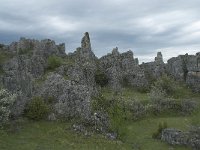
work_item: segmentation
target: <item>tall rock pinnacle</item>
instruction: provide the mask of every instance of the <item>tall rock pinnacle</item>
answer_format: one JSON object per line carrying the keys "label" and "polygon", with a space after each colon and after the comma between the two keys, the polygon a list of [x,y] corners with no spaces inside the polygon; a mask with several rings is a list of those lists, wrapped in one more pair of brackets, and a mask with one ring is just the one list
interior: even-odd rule
{"label": "tall rock pinnacle", "polygon": [[95,57],[94,53],[92,51],[90,40],[89,34],[87,31],[84,35],[84,36],[81,41],[81,57],[83,57],[85,59],[94,59]]}
{"label": "tall rock pinnacle", "polygon": [[165,63],[163,61],[163,57],[161,52],[157,52],[157,57],[155,57],[155,62],[160,63],[158,64],[162,63],[160,64]]}
{"label": "tall rock pinnacle", "polygon": [[82,37],[81,46],[82,49],[87,49],[91,50],[91,46],[89,34],[87,31],[84,35],[83,39]]}

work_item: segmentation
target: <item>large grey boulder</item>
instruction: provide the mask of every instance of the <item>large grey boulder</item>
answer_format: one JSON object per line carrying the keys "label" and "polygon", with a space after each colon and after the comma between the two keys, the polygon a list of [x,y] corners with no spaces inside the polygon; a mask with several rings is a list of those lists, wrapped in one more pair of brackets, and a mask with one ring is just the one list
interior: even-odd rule
{"label": "large grey boulder", "polygon": [[82,85],[78,85],[74,82],[69,80],[65,80],[61,75],[55,73],[51,73],[47,78],[47,80],[42,84],[37,93],[37,95],[44,97],[44,99],[52,98],[56,101],[52,104],[56,115],[59,116],[67,118],[70,117],[80,117],[85,118],[83,119],[89,118],[91,111],[90,113],[90,108],[91,94],[87,86]]}
{"label": "large grey boulder", "polygon": [[195,128],[195,130],[187,132],[185,132],[172,128],[166,128],[168,129],[164,129],[161,134],[161,140],[168,143],[168,144],[175,145],[183,145],[188,146],[193,148],[193,150],[199,150],[200,148],[200,128]]}

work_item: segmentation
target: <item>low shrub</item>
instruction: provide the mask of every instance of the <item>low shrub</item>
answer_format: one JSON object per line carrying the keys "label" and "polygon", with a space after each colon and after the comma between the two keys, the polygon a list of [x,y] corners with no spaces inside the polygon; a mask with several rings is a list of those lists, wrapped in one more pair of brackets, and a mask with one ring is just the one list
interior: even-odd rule
{"label": "low shrub", "polygon": [[53,70],[61,66],[63,62],[62,58],[61,58],[57,56],[53,55],[54,56],[49,56],[47,62],[48,62],[48,66],[47,69],[49,70]]}
{"label": "low shrub", "polygon": [[99,70],[97,70],[95,74],[95,79],[96,83],[102,87],[105,87],[108,83],[108,79],[106,75],[106,74]]}
{"label": "low shrub", "polygon": [[162,90],[160,91],[164,91],[167,95],[173,95],[175,92],[176,88],[178,85],[173,79],[166,75],[163,76],[157,80],[154,84],[154,88],[155,86],[156,88]]}
{"label": "low shrub", "polygon": [[148,95],[150,99],[153,103],[157,103],[157,102],[161,101],[166,98],[167,95],[165,91],[161,88],[155,87],[157,86],[152,86],[152,87],[149,94]]}
{"label": "low shrub", "polygon": [[163,130],[167,128],[168,126],[166,122],[161,122],[163,123],[159,123],[157,131],[152,134],[152,138],[156,139],[160,139],[161,138],[161,134]]}
{"label": "low shrub", "polygon": [[125,140],[128,131],[126,125],[126,111],[121,104],[116,101],[109,110],[110,121],[111,123],[111,127],[110,129],[116,133],[117,133],[118,138],[123,141],[126,140],[126,138]]}
{"label": "low shrub", "polygon": [[102,112],[106,114],[108,114],[109,118],[110,125],[109,129],[112,133],[113,132],[117,133],[118,138],[122,140],[125,140],[126,135],[127,131],[127,129],[125,125],[126,124],[127,114],[127,110],[124,106],[121,100],[115,98],[109,99],[107,99],[101,95],[101,96],[98,97],[94,99],[92,105],[93,111],[97,112]]}
{"label": "low shrub", "polygon": [[43,99],[40,97],[34,97],[27,106],[25,113],[28,118],[34,120],[38,120],[45,119],[48,115],[50,111],[50,109],[49,105],[45,103]]}

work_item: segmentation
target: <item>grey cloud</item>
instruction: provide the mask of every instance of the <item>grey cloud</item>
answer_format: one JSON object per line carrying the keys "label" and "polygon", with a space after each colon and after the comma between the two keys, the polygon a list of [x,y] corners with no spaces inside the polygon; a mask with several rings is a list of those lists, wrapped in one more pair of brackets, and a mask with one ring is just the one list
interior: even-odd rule
{"label": "grey cloud", "polygon": [[90,34],[92,42],[92,46],[95,53],[99,57],[111,51],[113,47],[119,47],[121,52],[132,49],[137,57],[137,56],[143,61],[147,61],[152,60],[157,51],[161,51],[165,54],[169,56],[176,54],[171,52],[176,50],[181,51],[180,48],[197,48],[196,51],[192,50],[188,50],[189,53],[197,52],[199,46],[193,46],[196,45],[200,45],[200,41],[198,40],[200,37],[200,28],[198,28],[200,17],[199,15],[200,11],[199,7],[200,1],[196,0],[184,1],[186,0],[150,0],[152,1],[146,0],[103,0],[99,1],[95,0],[39,0],[31,0],[27,1],[21,0],[0,0],[0,42],[8,43],[19,38],[20,36],[24,36],[32,38],[51,38],[58,42],[66,42],[66,52],[75,50],[76,47],[80,46],[80,41],[84,32],[88,31]]}

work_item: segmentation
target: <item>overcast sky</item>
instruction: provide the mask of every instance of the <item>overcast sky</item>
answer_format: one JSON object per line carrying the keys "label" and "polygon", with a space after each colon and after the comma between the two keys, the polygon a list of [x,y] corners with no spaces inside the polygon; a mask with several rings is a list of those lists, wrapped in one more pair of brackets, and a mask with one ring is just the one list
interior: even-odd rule
{"label": "overcast sky", "polygon": [[94,53],[99,57],[108,53],[115,47],[118,47],[121,53],[130,49],[134,52],[134,57],[138,57],[141,62],[153,61],[155,56],[158,51],[162,52],[165,60],[173,56],[187,53],[194,54],[200,50],[200,0],[0,0],[0,43],[9,43],[13,41],[18,41],[19,37],[23,37],[40,39],[49,38],[54,40],[58,43],[63,42],[66,44],[66,52],[74,51],[80,44],[81,39],[85,31],[90,32],[90,36]]}

